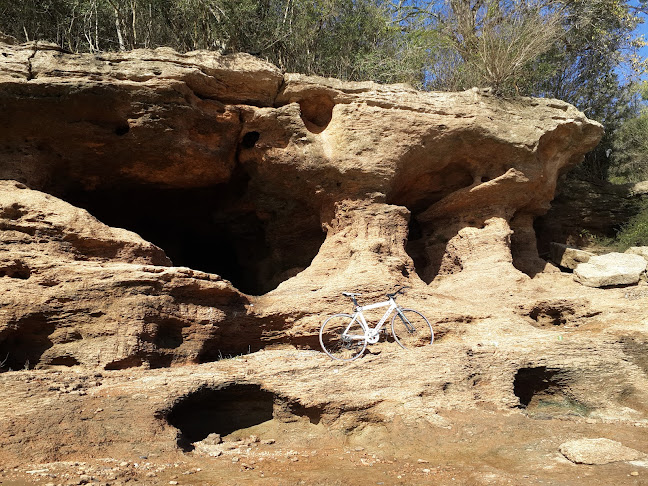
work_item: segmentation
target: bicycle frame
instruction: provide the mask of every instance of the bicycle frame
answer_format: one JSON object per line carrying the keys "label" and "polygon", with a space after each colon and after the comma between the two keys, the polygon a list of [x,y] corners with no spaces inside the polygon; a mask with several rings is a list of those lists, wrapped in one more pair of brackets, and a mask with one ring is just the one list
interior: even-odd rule
{"label": "bicycle frame", "polygon": [[[369,344],[374,344],[378,341],[380,331],[394,310],[396,311],[403,321],[408,329],[410,324],[406,317],[400,312],[400,308],[393,298],[389,298],[388,301],[381,302],[364,306],[356,306],[352,321],[344,332],[344,336],[353,323],[358,320],[365,331],[365,336],[347,335],[351,339],[359,340],[366,338]],[[376,326],[372,328],[369,326],[363,313],[363,311],[376,309],[383,307],[389,307]]]}

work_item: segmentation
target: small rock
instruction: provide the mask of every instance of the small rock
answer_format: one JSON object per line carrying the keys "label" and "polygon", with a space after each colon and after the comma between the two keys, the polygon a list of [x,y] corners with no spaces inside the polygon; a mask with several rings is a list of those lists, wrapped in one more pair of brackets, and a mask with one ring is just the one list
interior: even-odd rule
{"label": "small rock", "polygon": [[424,468],[426,469],[422,469],[422,472],[426,474],[428,474],[432,471],[430,469]]}
{"label": "small rock", "polygon": [[240,462],[238,461],[240,460],[239,457],[233,457],[231,461],[234,463]]}
{"label": "small rock", "polygon": [[177,485],[179,484],[178,481],[171,480],[170,482],[169,480],[169,484],[172,485]]}
{"label": "small rock", "polygon": [[259,437],[255,435],[251,435],[249,438],[249,442],[253,443],[257,443],[260,442],[260,438]]}
{"label": "small rock", "polygon": [[214,433],[210,433],[206,438],[201,441],[203,444],[210,445],[216,445],[222,443],[222,439],[220,434]]}
{"label": "small rock", "polygon": [[629,474],[632,476],[639,476],[639,472],[637,471],[633,471]]}
{"label": "small rock", "polygon": [[581,263],[586,263],[594,255],[586,251],[571,247],[561,243],[551,242],[550,245],[550,260],[557,265],[573,270]]}
{"label": "small rock", "polygon": [[357,451],[364,451],[365,449],[364,447],[358,446],[357,448],[356,446],[354,450]]}
{"label": "small rock", "polygon": [[429,463],[429,461],[424,459],[418,459],[417,462],[420,463]]}
{"label": "small rock", "polygon": [[606,438],[599,438],[597,439],[582,439],[569,441],[560,445],[559,450],[566,458],[575,463],[597,465],[620,461],[630,461],[645,457],[642,452],[624,446],[620,443]]}
{"label": "small rock", "polygon": [[270,445],[275,443],[276,442],[275,439],[266,439],[261,441],[261,443],[265,445]]}

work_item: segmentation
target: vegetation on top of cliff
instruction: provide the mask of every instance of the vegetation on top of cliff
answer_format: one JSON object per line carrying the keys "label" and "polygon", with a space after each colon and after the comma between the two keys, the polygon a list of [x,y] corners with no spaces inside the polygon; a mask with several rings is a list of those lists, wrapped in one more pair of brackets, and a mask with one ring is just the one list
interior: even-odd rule
{"label": "vegetation on top of cliff", "polygon": [[421,89],[460,90],[476,87],[492,87],[495,92],[506,95],[520,94],[558,98],[570,102],[606,127],[605,138],[580,169],[587,175],[606,180],[617,163],[629,168],[638,163],[641,168],[623,176],[636,179],[648,164],[636,156],[632,164],[622,157],[609,155],[624,145],[634,127],[643,125],[632,86],[647,67],[637,51],[645,42],[633,32],[648,9],[648,0],[22,0],[0,0],[0,31],[13,36],[20,41],[49,40],[73,52],[92,52],[170,46],[180,51],[207,49],[219,52],[248,52],[271,61],[286,71],[331,76],[347,80],[371,80],[390,83],[407,82]]}

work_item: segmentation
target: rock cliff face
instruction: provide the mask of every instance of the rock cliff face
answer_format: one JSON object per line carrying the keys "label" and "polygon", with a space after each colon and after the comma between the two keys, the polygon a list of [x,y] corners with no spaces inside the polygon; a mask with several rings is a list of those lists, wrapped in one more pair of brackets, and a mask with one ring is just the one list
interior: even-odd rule
{"label": "rock cliff face", "polygon": [[[547,212],[559,178],[599,141],[603,128],[569,105],[552,99],[501,99],[479,89],[460,93],[420,93],[406,86],[351,83],[284,73],[248,55],[220,56],[204,52],[179,54],[167,49],[97,55],[73,55],[46,44],[0,45],[0,371],[15,370],[0,375],[0,465],[91,457],[125,457],[132,462],[155,451],[172,463],[210,434],[225,434],[251,426],[280,440],[298,437],[351,441],[366,446],[377,433],[409,462],[437,440],[440,464],[452,456],[447,443],[469,457],[468,472],[479,453],[498,458],[508,446],[515,453],[500,464],[519,461],[519,450],[531,451],[526,433],[501,433],[491,442],[492,423],[521,426],[539,441],[533,467],[556,485],[565,466],[549,464],[551,436],[606,427],[607,435],[639,449],[641,429],[648,425],[647,364],[648,287],[596,289],[581,286],[538,257],[534,220]],[[436,343],[419,352],[404,352],[390,343],[370,346],[371,354],[351,364],[334,362],[318,351],[317,332],[324,316],[352,308],[342,291],[363,292],[362,303],[380,299],[397,284],[411,287],[398,301],[423,312],[434,325]],[[474,484],[489,484],[492,467],[483,466]],[[516,412],[539,418],[562,418],[532,426]],[[513,482],[530,467],[526,461],[506,478]],[[486,438],[477,449],[465,450],[476,435]],[[454,412],[471,410],[469,427]],[[401,448],[410,438],[422,447]],[[122,474],[146,474],[132,468]]]}
{"label": "rock cliff face", "polygon": [[[574,165],[596,144],[603,130],[571,106],[556,100],[525,99],[505,100],[476,89],[462,93],[420,93],[405,86],[350,83],[283,73],[248,55],[222,56],[201,52],[182,55],[166,49],[94,56],[68,54],[48,45],[2,46],[0,178],[17,182],[3,184],[2,216],[4,275],[22,276],[5,285],[34,287],[21,293],[47,299],[28,309],[12,297],[5,303],[4,334],[34,322],[47,323],[41,337],[43,353],[29,352],[30,364],[76,363],[107,365],[200,360],[208,341],[230,353],[241,347],[206,330],[215,319],[237,330],[241,322],[264,322],[268,330],[250,332],[249,347],[260,348],[260,340],[311,342],[321,316],[342,290],[378,290],[404,283],[427,295],[430,288],[457,277],[487,280],[496,275],[517,279],[544,269],[535,249],[533,218],[547,211],[559,175]],[[177,279],[179,287],[207,288],[202,309],[174,296]],[[94,336],[84,328],[101,329],[103,344],[94,352],[74,350],[73,341]],[[135,299],[128,313],[98,308],[96,292],[103,292],[110,307]],[[97,289],[76,290],[74,304],[60,303],[73,281]],[[101,222],[135,232],[158,248],[125,231],[107,228],[75,206],[86,209]],[[222,295],[239,303],[228,311],[217,307]],[[153,294],[166,301],[138,310]],[[70,339],[54,337],[64,321]],[[208,273],[164,268],[172,263]],[[131,340],[116,331],[126,326]],[[75,324],[61,316],[73,313]],[[116,274],[130,283],[115,283]]]}

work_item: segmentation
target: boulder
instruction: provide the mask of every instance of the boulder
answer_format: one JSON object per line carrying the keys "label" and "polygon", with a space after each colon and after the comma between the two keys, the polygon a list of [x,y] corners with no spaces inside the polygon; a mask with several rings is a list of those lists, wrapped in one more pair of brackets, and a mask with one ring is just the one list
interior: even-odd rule
{"label": "boulder", "polygon": [[644,259],[648,260],[648,246],[642,246],[640,247],[632,247],[626,250],[625,253],[628,254],[641,255]]}
{"label": "boulder", "polygon": [[602,287],[618,285],[630,285],[638,283],[642,274],[646,270],[648,263],[644,258],[638,255],[612,252],[608,254],[591,257],[588,262],[579,264],[574,271],[574,279],[581,284],[591,287]]}
{"label": "boulder", "polygon": [[569,441],[560,445],[559,450],[566,458],[575,463],[580,464],[599,465],[622,461],[633,461],[645,457],[645,454],[634,449],[624,446],[619,442],[604,438],[596,439],[581,439]]}
{"label": "boulder", "polygon": [[593,254],[584,250],[577,249],[561,243],[551,242],[550,245],[550,258],[552,262],[562,267],[574,270],[580,263],[587,263]]}

